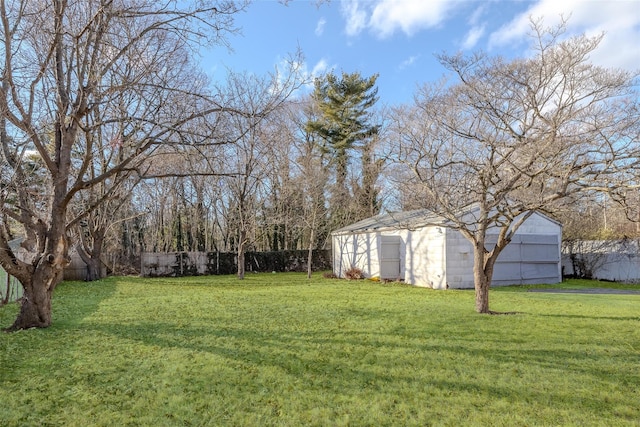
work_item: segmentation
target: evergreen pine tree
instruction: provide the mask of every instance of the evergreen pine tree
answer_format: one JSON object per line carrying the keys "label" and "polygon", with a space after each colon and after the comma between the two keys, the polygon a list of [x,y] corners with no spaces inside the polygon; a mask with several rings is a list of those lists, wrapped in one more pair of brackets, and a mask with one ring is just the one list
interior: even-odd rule
{"label": "evergreen pine tree", "polygon": [[[307,130],[318,135],[325,153],[331,155],[335,176],[335,183],[331,193],[330,206],[331,224],[336,227],[361,219],[372,214],[372,206],[377,206],[377,201],[373,200],[374,192],[372,182],[375,178],[362,172],[363,182],[361,186],[354,182],[350,191],[348,179],[348,168],[350,157],[355,149],[363,152],[362,160],[372,160],[370,144],[374,141],[379,131],[380,126],[372,123],[372,108],[378,100],[376,84],[377,74],[367,78],[362,77],[359,73],[343,73],[339,77],[332,72],[316,80],[312,97],[316,103],[320,113],[318,119],[307,122]],[[368,197],[363,197],[357,192],[368,192]]]}

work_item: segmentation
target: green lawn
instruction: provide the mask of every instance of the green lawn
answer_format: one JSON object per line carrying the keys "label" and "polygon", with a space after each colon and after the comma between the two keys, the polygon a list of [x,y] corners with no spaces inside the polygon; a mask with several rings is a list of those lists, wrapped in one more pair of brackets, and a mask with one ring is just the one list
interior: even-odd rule
{"label": "green lawn", "polygon": [[[491,309],[520,312],[516,315],[490,316],[475,314],[472,291],[439,291],[366,281],[350,282],[316,277],[310,281],[300,274],[250,274],[243,283],[232,277],[201,277],[177,279],[112,278],[95,283],[66,282],[60,285],[54,297],[54,325],[47,329],[0,334],[0,426],[115,426],[134,425],[157,426],[287,426],[482,425],[503,426],[568,425],[595,426],[640,425],[640,295],[594,295],[533,293],[524,288],[497,289],[491,292]],[[15,304],[0,308],[0,326],[9,326],[18,310]],[[569,287],[591,287],[603,285],[576,281],[563,284]]]}

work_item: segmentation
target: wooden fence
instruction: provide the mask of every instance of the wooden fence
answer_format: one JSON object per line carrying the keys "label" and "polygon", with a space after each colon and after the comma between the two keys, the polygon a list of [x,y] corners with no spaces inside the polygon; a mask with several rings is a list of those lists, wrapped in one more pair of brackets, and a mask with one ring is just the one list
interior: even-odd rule
{"label": "wooden fence", "polygon": [[[216,275],[235,274],[237,270],[237,254],[233,253],[209,252],[190,252],[156,253],[143,252],[141,256],[141,277],[172,277],[202,275]],[[247,252],[245,259],[245,271],[250,272],[289,272],[293,271],[306,272],[307,268],[308,251],[280,251],[276,252]],[[0,268],[0,303],[13,302],[22,297],[22,287],[18,281]],[[71,264],[64,269],[64,280],[85,280],[87,275],[87,267],[77,254],[73,253],[71,257]],[[315,250],[313,254],[312,267],[313,271],[331,270],[331,250]]]}
{"label": "wooden fence", "polygon": [[[71,252],[70,257],[71,261],[69,265],[65,267],[64,272],[64,280],[72,280],[83,281],[87,279],[88,272],[86,264],[82,260],[80,256],[75,252]],[[102,277],[106,276],[106,268],[104,264],[102,266]]]}
{"label": "wooden fence", "polygon": [[0,305],[15,301],[22,297],[22,287],[16,278],[7,274],[5,270],[0,267]]}
{"label": "wooden fence", "polygon": [[[22,286],[16,278],[10,275],[0,266],[0,304],[15,301],[22,297]],[[63,280],[77,280],[79,281],[86,280],[87,276],[87,268],[85,264],[77,253],[71,253],[71,262],[64,270]],[[103,277],[106,273],[106,267],[103,266]]]}
{"label": "wooden fence", "polygon": [[[233,253],[211,252],[182,252],[160,253],[142,252],[141,257],[141,277],[172,277],[202,275],[218,275],[233,274],[237,272],[237,255]],[[295,271],[302,272],[307,271],[307,263],[308,251],[280,251],[276,252],[247,252],[245,256],[245,272],[284,272]],[[331,250],[318,250],[313,252],[312,271],[331,270]]]}
{"label": "wooden fence", "polygon": [[563,242],[562,253],[562,268],[564,276],[629,283],[640,283],[640,239],[622,239],[620,240],[587,240],[567,241]]}

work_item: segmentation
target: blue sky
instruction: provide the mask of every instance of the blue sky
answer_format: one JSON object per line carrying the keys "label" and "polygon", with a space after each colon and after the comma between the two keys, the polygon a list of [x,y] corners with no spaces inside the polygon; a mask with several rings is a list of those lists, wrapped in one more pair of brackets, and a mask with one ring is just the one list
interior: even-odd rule
{"label": "blue sky", "polygon": [[529,29],[529,16],[541,17],[550,25],[558,23],[561,15],[568,18],[568,35],[583,33],[590,35],[606,32],[605,38],[591,59],[598,65],[640,70],[640,0],[549,0],[527,1],[385,0],[333,0],[321,3],[305,0],[292,0],[285,5],[275,0],[257,0],[235,19],[242,33],[229,37],[232,53],[220,48],[204,53],[202,63],[204,70],[215,80],[224,78],[227,69],[260,74],[268,73],[299,47],[304,55],[304,70],[311,77],[331,70],[362,73],[363,77],[378,73],[379,102],[390,105],[411,102],[417,86],[440,78],[446,71],[433,56],[438,53],[472,52],[482,50],[492,54],[510,57],[527,55],[527,33]]}

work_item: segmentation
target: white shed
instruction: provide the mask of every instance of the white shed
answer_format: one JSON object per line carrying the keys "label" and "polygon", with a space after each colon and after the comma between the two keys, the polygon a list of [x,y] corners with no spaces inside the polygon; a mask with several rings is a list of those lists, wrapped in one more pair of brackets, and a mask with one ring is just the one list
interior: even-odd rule
{"label": "white shed", "polygon": [[[332,232],[333,272],[339,277],[345,277],[345,272],[352,267],[360,268],[366,277],[395,280],[401,280],[412,285],[437,289],[456,288],[473,288],[473,249],[471,243],[458,231],[444,226],[445,222],[425,209],[405,212],[381,215],[364,220]],[[503,251],[496,262],[492,285],[561,283],[561,225],[556,221],[536,211],[518,229],[511,242]],[[487,243],[492,245],[497,239],[497,231],[487,234]]]}

